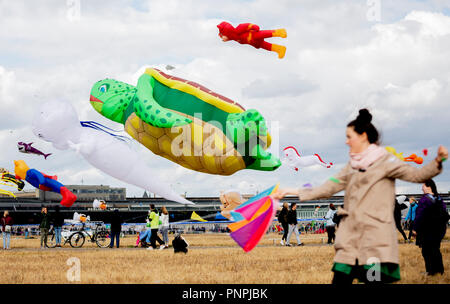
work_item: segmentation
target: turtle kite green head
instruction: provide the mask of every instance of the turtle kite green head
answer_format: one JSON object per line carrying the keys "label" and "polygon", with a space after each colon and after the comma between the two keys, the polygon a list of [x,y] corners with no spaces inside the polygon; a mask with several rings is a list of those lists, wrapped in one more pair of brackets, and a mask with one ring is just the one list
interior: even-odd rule
{"label": "turtle kite green head", "polygon": [[124,113],[130,103],[133,99],[136,93],[136,88],[129,84],[111,79],[106,79],[96,82],[91,90],[90,101],[95,110],[104,116],[112,120],[120,123],[124,123]]}

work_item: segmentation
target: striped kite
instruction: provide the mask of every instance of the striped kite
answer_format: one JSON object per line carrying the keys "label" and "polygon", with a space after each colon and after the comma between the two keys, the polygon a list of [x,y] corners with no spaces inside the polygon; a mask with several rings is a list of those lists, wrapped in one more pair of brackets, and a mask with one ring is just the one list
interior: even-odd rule
{"label": "striped kite", "polygon": [[236,221],[228,225],[228,227],[231,231],[230,235],[245,252],[249,252],[255,247],[271,225],[275,216],[279,201],[269,196],[278,190],[278,184],[251,198],[231,212],[232,219]]}

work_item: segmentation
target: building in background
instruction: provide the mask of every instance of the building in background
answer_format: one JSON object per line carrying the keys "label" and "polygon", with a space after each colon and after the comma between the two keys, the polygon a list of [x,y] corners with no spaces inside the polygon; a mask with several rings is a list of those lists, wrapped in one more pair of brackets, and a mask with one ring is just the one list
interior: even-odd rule
{"label": "building in background", "polygon": [[[126,188],[115,188],[105,185],[66,185],[67,188],[77,196],[77,202],[84,201],[92,201],[95,199],[109,201],[126,201]],[[39,199],[43,201],[54,200],[60,200],[63,198],[60,194],[48,191],[39,190]]]}
{"label": "building in background", "polygon": [[[19,198],[39,198],[39,194],[40,190],[36,189],[34,190],[22,191],[18,192],[20,191],[13,192],[16,197]],[[6,194],[0,194],[0,197],[6,197],[4,198],[12,197]]]}

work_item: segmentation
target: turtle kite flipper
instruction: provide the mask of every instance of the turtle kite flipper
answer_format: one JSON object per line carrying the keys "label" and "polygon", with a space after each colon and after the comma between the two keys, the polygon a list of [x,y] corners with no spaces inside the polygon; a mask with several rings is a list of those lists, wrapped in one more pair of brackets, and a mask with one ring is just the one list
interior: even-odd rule
{"label": "turtle kite flipper", "polygon": [[[238,151],[252,159],[252,161],[247,168],[251,169],[267,171],[272,171],[280,166],[281,166],[281,160],[265,150],[271,144],[266,142],[268,137],[267,127],[263,116],[256,110],[251,109],[240,113],[229,114],[227,120],[227,131],[230,132],[234,142],[238,147]],[[266,141],[260,139],[266,137]],[[249,151],[251,153],[245,153],[245,151]]]}
{"label": "turtle kite flipper", "polygon": [[281,162],[279,158],[264,150],[263,147],[262,148],[260,144],[255,145],[252,150],[250,155],[254,158],[254,162],[246,168],[251,169],[265,171],[272,171],[277,168],[281,166]]}
{"label": "turtle kite flipper", "polygon": [[144,73],[139,79],[137,85],[137,91],[134,104],[134,109],[137,116],[143,121],[155,127],[162,128],[169,128],[181,126],[189,124],[193,121],[187,118],[161,106],[153,97],[152,77],[148,74]]}
{"label": "turtle kite flipper", "polygon": [[251,138],[255,138],[261,136],[267,136],[267,127],[264,119],[262,115],[256,110],[251,109],[240,113],[233,113],[228,115],[227,120],[227,132],[229,132],[235,144],[239,145],[245,143]]}

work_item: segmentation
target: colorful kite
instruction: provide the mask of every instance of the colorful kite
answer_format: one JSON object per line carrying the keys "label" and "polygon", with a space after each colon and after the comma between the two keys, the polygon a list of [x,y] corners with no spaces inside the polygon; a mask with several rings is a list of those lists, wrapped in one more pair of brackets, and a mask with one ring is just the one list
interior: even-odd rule
{"label": "colorful kite", "polygon": [[417,164],[422,164],[423,162],[423,158],[416,155],[417,154],[412,154],[409,156],[404,158],[404,161],[409,162],[415,162]]}
{"label": "colorful kite", "polygon": [[194,204],[172,191],[170,186],[160,182],[158,178],[150,168],[144,164],[140,156],[125,143],[120,137],[112,136],[108,133],[103,132],[96,128],[88,127],[83,127],[79,120],[76,112],[71,104],[62,102],[47,102],[41,106],[34,117],[33,126],[33,131],[35,135],[44,140],[52,143],[55,148],[62,150],[73,149],[83,156],[90,164],[107,174],[117,179],[144,189],[153,193],[156,193],[164,198],[184,204]]}
{"label": "colorful kite", "polygon": [[[411,154],[410,156],[406,157],[403,156],[403,152],[399,153],[397,153],[395,148],[389,146],[384,148],[390,153],[394,155],[398,158],[403,161],[410,162],[414,162],[417,164],[422,164],[423,162],[423,158],[418,156],[415,154]],[[425,155],[425,152],[424,153]]]}
{"label": "colorful kite", "polygon": [[205,220],[201,217],[194,211],[193,210],[191,217],[192,220],[196,220],[202,222],[207,222],[207,220]]}
{"label": "colorful kite", "polygon": [[104,200],[100,200],[94,199],[93,204],[93,208],[96,209],[106,210],[107,206],[105,201]]}
{"label": "colorful kite", "polygon": [[300,156],[300,155],[295,147],[290,146],[283,149],[285,156],[284,160],[288,165],[292,167],[297,171],[302,167],[306,167],[316,165],[320,165],[327,168],[331,168],[334,163],[327,163],[323,161],[321,157],[317,154],[312,155],[308,156]]}
{"label": "colorful kite", "polygon": [[13,192],[2,189],[0,189],[0,194],[2,194],[6,195],[11,196],[16,199],[16,197],[14,193]]}
{"label": "colorful kite", "polygon": [[15,168],[15,174],[16,178],[21,180],[25,180],[33,186],[38,189],[45,191],[50,191],[58,193],[62,195],[61,205],[67,207],[71,207],[74,202],[76,201],[77,197],[61,183],[57,181],[57,176],[50,176],[43,173],[35,169],[30,169],[26,163],[22,160],[14,160]]}
{"label": "colorful kite", "polygon": [[245,252],[249,252],[255,247],[271,225],[275,215],[278,205],[278,200],[272,198],[270,195],[276,192],[278,188],[278,184],[270,188],[251,198],[247,201],[239,206],[233,211],[231,211],[231,215],[235,222],[227,226],[231,231],[230,235]]}
{"label": "colorful kite", "polygon": [[82,214],[75,212],[73,216],[73,222],[78,222],[85,223],[90,221],[90,217],[85,215],[86,214]]}
{"label": "colorful kite", "polygon": [[0,184],[6,185],[8,186],[12,186],[11,184],[15,185],[17,187],[18,191],[22,191],[23,187],[24,189],[25,184],[23,181],[16,179],[14,174],[11,173],[7,170],[3,168],[0,168],[0,177],[1,181]]}
{"label": "colorful kite", "polygon": [[18,142],[18,148],[19,152],[30,154],[42,155],[45,159],[53,153],[46,154],[39,150],[33,147],[32,146],[33,143],[29,143],[29,144],[22,142]]}
{"label": "colorful kite", "polygon": [[404,161],[404,159],[403,152],[399,153],[397,153],[395,148],[388,146],[384,148],[388,151],[388,152],[392,154],[401,160]]}
{"label": "colorful kite", "polygon": [[285,46],[270,43],[265,41],[264,39],[273,37],[277,37],[286,38],[287,34],[285,29],[267,30],[260,30],[259,26],[251,23],[247,23],[239,24],[235,29],[231,24],[227,22],[223,22],[216,26],[219,28],[219,37],[225,42],[232,40],[236,41],[241,44],[248,44],[258,49],[262,48],[268,51],[272,51],[277,53],[280,60],[285,56],[286,48]]}
{"label": "colorful kite", "polygon": [[136,87],[116,80],[108,79],[97,82],[91,90],[90,101],[95,110],[107,118],[125,125],[125,131],[154,153],[189,169],[210,174],[229,175],[243,169],[270,171],[277,169],[281,164],[279,159],[266,151],[272,142],[263,116],[256,110],[246,110],[239,104],[196,83],[168,75],[156,69],[147,69],[139,79]]}

